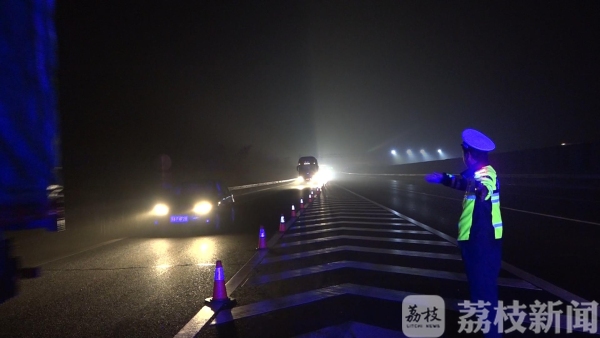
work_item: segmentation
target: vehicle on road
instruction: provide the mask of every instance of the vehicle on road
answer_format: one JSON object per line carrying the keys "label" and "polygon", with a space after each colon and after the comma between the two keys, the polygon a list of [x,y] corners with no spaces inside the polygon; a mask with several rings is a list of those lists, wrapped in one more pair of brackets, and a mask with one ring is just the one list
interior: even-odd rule
{"label": "vehicle on road", "polygon": [[304,156],[299,158],[297,167],[296,167],[298,174],[298,181],[302,182],[306,182],[310,181],[318,174],[319,170],[319,166],[316,158],[312,156]]}
{"label": "vehicle on road", "polygon": [[189,181],[178,184],[169,189],[156,199],[150,213],[154,228],[171,229],[184,228],[201,231],[215,229],[232,224],[235,220],[234,198],[226,185],[221,180],[202,180],[193,182]]}

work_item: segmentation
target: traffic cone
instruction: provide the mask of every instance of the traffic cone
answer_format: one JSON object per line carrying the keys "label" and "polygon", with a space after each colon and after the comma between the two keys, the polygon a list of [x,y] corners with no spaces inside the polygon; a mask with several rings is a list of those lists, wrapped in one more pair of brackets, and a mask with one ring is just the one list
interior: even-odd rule
{"label": "traffic cone", "polygon": [[280,220],[279,231],[281,232],[285,232],[285,219],[283,214],[282,213]]}
{"label": "traffic cone", "polygon": [[267,249],[266,238],[266,234],[263,226],[262,225],[260,226],[259,235],[258,248],[256,249]]}
{"label": "traffic cone", "polygon": [[291,217],[296,217],[296,214],[295,207],[296,206],[292,205],[291,210]]}
{"label": "traffic cone", "polygon": [[300,200],[300,205],[301,209],[304,209],[304,203],[302,197]]}
{"label": "traffic cone", "polygon": [[309,195],[309,199],[308,200],[310,204],[312,201],[312,190],[311,193]]}
{"label": "traffic cone", "polygon": [[228,297],[226,289],[225,280],[225,276],[222,263],[219,259],[216,263],[213,292],[213,296],[205,299],[205,303],[209,305],[221,305],[221,309],[224,306],[232,306],[236,303],[235,299]]}

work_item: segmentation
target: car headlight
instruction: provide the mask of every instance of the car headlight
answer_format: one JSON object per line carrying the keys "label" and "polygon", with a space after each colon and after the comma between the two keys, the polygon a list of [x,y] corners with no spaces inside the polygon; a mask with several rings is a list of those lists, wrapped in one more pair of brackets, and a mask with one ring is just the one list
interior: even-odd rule
{"label": "car headlight", "polygon": [[154,215],[163,216],[168,214],[169,212],[169,208],[167,205],[159,203],[160,204],[156,204],[153,209],[152,212]]}
{"label": "car headlight", "polygon": [[304,177],[302,176],[298,176],[297,181],[298,182],[304,182]]}
{"label": "car headlight", "polygon": [[209,202],[204,201],[196,204],[195,205],[193,209],[194,212],[201,215],[204,215],[208,213],[212,210],[212,204]]}

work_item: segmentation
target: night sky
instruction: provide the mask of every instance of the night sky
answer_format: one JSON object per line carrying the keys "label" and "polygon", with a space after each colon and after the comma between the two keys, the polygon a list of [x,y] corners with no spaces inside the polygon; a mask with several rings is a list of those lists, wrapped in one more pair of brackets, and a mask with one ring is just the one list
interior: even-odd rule
{"label": "night sky", "polygon": [[389,150],[423,149],[432,154],[440,147],[451,157],[459,157],[460,132],[465,128],[477,128],[492,137],[499,152],[598,140],[600,101],[600,1],[524,1],[502,2],[458,1],[254,1],[241,3],[215,1],[57,1],[56,19],[60,67],[58,77],[65,174],[75,182],[96,177],[111,179],[155,175],[157,155],[168,154],[173,160],[172,168],[219,171],[258,165],[290,167],[289,177],[293,177],[295,162],[300,155],[316,155],[323,164],[334,159],[377,161],[389,157]]}

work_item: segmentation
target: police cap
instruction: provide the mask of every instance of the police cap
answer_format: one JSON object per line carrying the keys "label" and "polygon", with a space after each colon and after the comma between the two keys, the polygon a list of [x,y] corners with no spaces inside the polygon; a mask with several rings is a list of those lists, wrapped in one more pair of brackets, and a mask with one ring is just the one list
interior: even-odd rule
{"label": "police cap", "polygon": [[465,147],[487,152],[491,151],[495,149],[495,145],[491,139],[482,133],[476,130],[472,129],[466,129],[462,132],[463,146]]}

